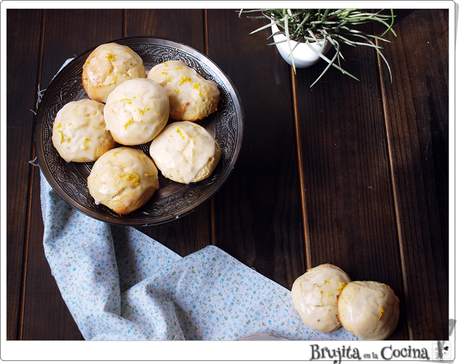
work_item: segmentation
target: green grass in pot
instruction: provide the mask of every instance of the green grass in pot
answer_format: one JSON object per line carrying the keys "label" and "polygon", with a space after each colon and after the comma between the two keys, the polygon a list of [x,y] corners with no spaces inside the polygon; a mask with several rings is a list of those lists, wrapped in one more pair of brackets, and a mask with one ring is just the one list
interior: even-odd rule
{"label": "green grass in pot", "polygon": [[[251,34],[270,28],[274,23],[280,30],[268,38],[269,39],[278,34],[284,35],[288,44],[293,70],[296,75],[296,69],[292,52],[299,43],[322,42],[328,41],[335,50],[333,57],[329,58],[318,52],[311,46],[310,48],[329,64],[311,86],[312,87],[325,73],[332,66],[338,69],[343,73],[357,80],[359,80],[341,67],[341,59],[345,60],[340,50],[341,43],[351,46],[367,46],[375,49],[388,67],[391,83],[392,77],[390,66],[380,50],[384,47],[376,45],[375,40],[390,42],[382,37],[389,31],[396,35],[392,27],[395,17],[392,10],[387,14],[382,14],[383,9],[374,13],[363,11],[359,9],[257,9],[253,10],[240,10],[239,17],[243,13],[259,13],[259,16],[247,16],[255,19],[264,18],[269,19],[269,23],[255,30]],[[385,32],[380,36],[366,33],[355,28],[371,21],[375,21],[387,26]],[[297,41],[296,46],[292,48],[291,41]],[[269,45],[277,44],[274,42]]]}

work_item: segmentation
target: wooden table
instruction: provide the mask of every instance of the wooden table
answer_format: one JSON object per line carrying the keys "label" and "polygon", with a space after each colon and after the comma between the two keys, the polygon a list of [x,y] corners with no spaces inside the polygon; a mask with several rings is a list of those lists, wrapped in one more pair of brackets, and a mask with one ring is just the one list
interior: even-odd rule
{"label": "wooden table", "polygon": [[[248,34],[266,22],[238,16],[236,9],[135,10],[35,9],[7,9],[7,338],[13,340],[78,340],[82,337],[58,291],[43,252],[43,224],[40,205],[39,168],[30,163],[36,156],[34,139],[37,90],[46,88],[65,60],[100,44],[125,36],[158,36],[185,43],[207,54],[233,81],[240,94],[245,114],[243,145],[236,167],[221,190],[193,213],[172,223],[139,229],[181,255],[190,254],[210,244],[216,245],[250,267],[287,288],[308,268],[327,262],[340,266],[355,280],[374,280],[390,285],[401,300],[401,318],[392,340],[448,340],[449,266],[448,215],[449,23],[449,10],[396,10],[395,37],[389,33],[390,44],[384,44],[384,53],[394,73],[391,85],[387,69],[373,50],[365,47],[343,49],[345,69],[358,77],[358,82],[332,68],[312,89],[311,84],[326,66],[322,62],[308,69],[298,70],[296,77],[274,47],[267,45],[268,32]],[[365,31],[381,33],[383,29],[368,23]]]}

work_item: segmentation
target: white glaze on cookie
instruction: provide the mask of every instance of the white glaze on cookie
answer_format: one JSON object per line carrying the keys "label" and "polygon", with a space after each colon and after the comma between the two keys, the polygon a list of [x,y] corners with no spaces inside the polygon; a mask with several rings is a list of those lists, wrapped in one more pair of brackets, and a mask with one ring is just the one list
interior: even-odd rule
{"label": "white glaze on cookie", "polygon": [[159,188],[158,173],[157,169],[152,160],[144,153],[140,150],[127,147],[119,147],[109,151],[99,158],[94,165],[88,178],[88,188],[96,204],[102,204],[109,207],[119,214],[126,214],[136,209],[148,201],[156,190]]}
{"label": "white glaze on cookie", "polygon": [[89,55],[83,67],[83,73],[82,75],[83,85],[90,98],[98,101],[105,102],[109,94],[114,90],[116,86],[128,80],[138,78],[145,78],[146,74],[142,59],[138,54],[128,47],[115,43],[107,43],[99,46]]}
{"label": "white glaze on cookie", "polygon": [[216,110],[220,97],[220,92],[217,85],[213,81],[207,80],[183,62],[172,60],[154,66],[149,72],[147,77],[152,79],[159,83],[165,90],[170,99],[171,117],[175,120],[180,120],[193,121],[200,120]]}
{"label": "white glaze on cookie", "polygon": [[109,96],[105,105],[104,112],[107,128],[118,143],[125,145],[138,145],[151,141],[165,126],[169,118],[169,100],[163,88],[156,82],[150,79],[144,78],[139,78],[124,82],[116,88]]}
{"label": "white glaze on cookie", "polygon": [[53,144],[58,151],[61,157],[67,162],[89,162],[94,161],[108,150],[114,147],[115,143],[111,135],[106,129],[103,112],[104,104],[93,100],[85,99],[84,100],[72,101],[64,105],[57,113],[53,126],[53,133],[52,138]]}
{"label": "white glaze on cookie", "polygon": [[340,327],[340,324],[337,318],[338,311],[337,304],[337,297],[341,292],[345,285],[349,283],[349,277],[344,272],[329,264],[314,267],[296,280],[292,288],[292,298],[295,307],[305,323],[313,329],[326,333],[330,332]]}
{"label": "white glaze on cookie", "polygon": [[344,327],[360,339],[369,340],[382,340],[387,338],[395,329],[397,325],[399,317],[399,300],[390,287],[382,283],[370,281],[354,281],[344,289],[338,303],[339,317]]}
{"label": "white glaze on cookie", "polygon": [[150,154],[156,164],[163,174],[167,177],[169,172],[175,170],[180,171],[184,183],[188,184],[195,178],[198,173],[215,155],[215,140],[207,131],[207,130],[198,124],[186,121],[170,123],[152,142],[150,148]]}

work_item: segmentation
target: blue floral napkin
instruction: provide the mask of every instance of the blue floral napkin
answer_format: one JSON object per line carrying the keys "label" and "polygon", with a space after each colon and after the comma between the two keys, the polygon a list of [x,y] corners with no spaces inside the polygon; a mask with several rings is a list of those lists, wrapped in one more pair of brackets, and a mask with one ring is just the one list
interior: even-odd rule
{"label": "blue floral napkin", "polygon": [[253,334],[264,333],[291,340],[355,340],[352,334],[342,328],[330,334],[324,334],[312,330],[302,322],[291,301],[290,291],[246,266],[215,246],[209,246],[185,257],[181,257],[160,243],[131,227],[116,226],[90,218],[72,207],[55,192],[41,172],[41,198],[44,227],[44,251],[54,277],[64,300],[85,339],[94,340],[234,340]]}

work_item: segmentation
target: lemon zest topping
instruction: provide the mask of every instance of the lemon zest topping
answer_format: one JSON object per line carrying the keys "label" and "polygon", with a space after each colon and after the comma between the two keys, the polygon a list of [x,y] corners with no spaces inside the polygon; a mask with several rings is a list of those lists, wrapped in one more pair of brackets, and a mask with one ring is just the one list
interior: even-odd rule
{"label": "lemon zest topping", "polygon": [[87,138],[85,138],[83,145],[84,149],[87,149],[86,144],[87,141],[91,142],[91,140]]}
{"label": "lemon zest topping", "polygon": [[139,115],[143,115],[144,113],[145,112],[150,110],[151,109],[147,108],[143,110],[141,110],[140,108],[138,109]]}
{"label": "lemon zest topping", "polygon": [[69,123],[69,126],[73,125],[71,124],[73,123]]}
{"label": "lemon zest topping", "polygon": [[143,159],[146,157],[145,153],[144,155],[143,153],[140,157]]}
{"label": "lemon zest topping", "polygon": [[98,177],[97,173],[93,178],[94,179],[96,179]]}
{"label": "lemon zest topping", "polygon": [[116,157],[116,153],[117,154],[120,152],[115,152],[114,154],[113,152],[113,157]]}
{"label": "lemon zest topping", "polygon": [[61,139],[60,144],[62,144],[64,140],[64,135],[62,131],[58,131],[60,134],[61,132]]}
{"label": "lemon zest topping", "polygon": [[145,176],[148,177],[155,175],[153,174],[155,173],[148,174],[150,173],[145,173]]}
{"label": "lemon zest topping", "polygon": [[57,127],[56,128],[56,129],[61,127],[62,126],[60,122]]}
{"label": "lemon zest topping", "polygon": [[183,83],[187,82],[191,82],[191,78],[183,77],[183,75],[180,81],[179,85],[180,87]]}
{"label": "lemon zest topping", "polygon": [[345,282],[340,282],[340,287],[334,290],[338,291],[343,289],[346,284]]}
{"label": "lemon zest topping", "polygon": [[333,294],[329,292],[328,295],[328,297],[333,296]]}
{"label": "lemon zest topping", "polygon": [[326,284],[330,284],[330,281],[326,280],[325,281]]}
{"label": "lemon zest topping", "polygon": [[129,104],[131,104],[131,102],[128,98],[124,98],[120,100],[120,102],[123,101],[125,101]]}
{"label": "lemon zest topping", "polygon": [[163,74],[167,75],[168,73],[163,71],[162,74]]}
{"label": "lemon zest topping", "polygon": [[125,129],[126,131],[127,129],[127,127],[135,122],[131,119],[132,120],[130,120],[124,125]]}
{"label": "lemon zest topping", "polygon": [[139,176],[136,172],[132,171],[131,173],[135,175],[136,176],[131,182],[131,183],[135,183],[137,186],[139,183],[140,178]]}
{"label": "lemon zest topping", "polygon": [[182,138],[182,139],[186,139],[185,138],[180,129],[180,126],[178,127],[176,132],[180,134]]}
{"label": "lemon zest topping", "polygon": [[181,91],[179,89],[175,89],[177,90],[174,90],[177,94]]}
{"label": "lemon zest topping", "polygon": [[182,67],[180,66],[175,69],[182,69]]}
{"label": "lemon zest topping", "polygon": [[110,61],[114,61],[115,57],[119,55],[118,54],[114,54],[114,55],[107,53],[106,58]]}
{"label": "lemon zest topping", "polygon": [[378,320],[379,322],[382,316],[384,311],[383,307],[378,308],[380,309],[380,314],[378,318]]}
{"label": "lemon zest topping", "polygon": [[168,80],[167,82],[171,82],[172,76],[173,75],[171,75]]}

